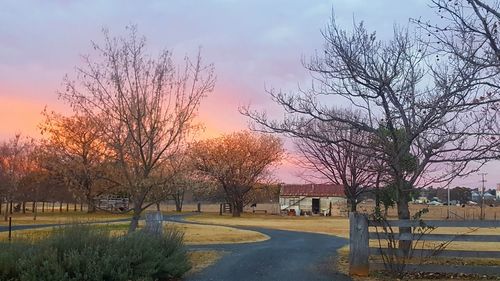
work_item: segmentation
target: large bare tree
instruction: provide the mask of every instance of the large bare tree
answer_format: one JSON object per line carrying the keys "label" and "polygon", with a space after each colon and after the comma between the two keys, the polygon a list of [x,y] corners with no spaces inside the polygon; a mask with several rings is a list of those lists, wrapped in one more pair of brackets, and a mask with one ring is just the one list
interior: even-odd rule
{"label": "large bare tree", "polygon": [[166,50],[162,51],[154,58],[147,53],[145,38],[138,36],[136,27],[128,27],[128,37],[112,37],[104,30],[104,44],[93,43],[96,55],[83,57],[83,66],[77,68],[77,80],[65,79],[66,89],[60,93],[61,97],[70,102],[74,110],[89,117],[103,129],[104,138],[116,164],[118,175],[116,180],[129,195],[133,205],[133,216],[129,231],[135,231],[142,211],[156,202],[148,202],[157,188],[163,184],[164,179],[161,178],[163,163],[176,153],[178,147],[192,128],[192,122],[202,98],[213,90],[215,79],[213,65],[203,65],[200,54],[193,60],[185,56],[183,65],[177,67],[170,52]]}
{"label": "large bare tree", "polygon": [[282,142],[279,138],[269,135],[259,135],[244,131],[235,133],[217,138],[196,142],[191,148],[190,152],[194,167],[199,171],[200,175],[211,181],[215,182],[224,192],[226,197],[227,202],[232,203],[232,216],[239,217],[245,205],[254,197],[249,195],[251,190],[260,187],[264,184],[268,184],[272,179],[270,172],[270,168],[275,164],[280,161],[283,155],[283,146]]}
{"label": "large bare tree", "polygon": [[[446,60],[436,60],[433,51],[410,35],[407,30],[395,27],[393,39],[385,41],[379,40],[374,33],[368,32],[363,24],[355,24],[350,32],[343,29],[333,19],[323,33],[325,41],[324,49],[305,64],[314,78],[314,86],[308,90],[300,90],[296,93],[286,93],[279,90],[269,90],[273,100],[284,108],[286,115],[283,121],[270,120],[265,113],[243,109],[243,113],[252,118],[257,125],[257,129],[313,139],[323,138],[302,127],[304,116],[318,122],[338,122],[346,129],[362,131],[369,136],[366,141],[346,142],[370,151],[383,163],[390,186],[394,189],[399,219],[410,219],[408,204],[414,186],[425,186],[431,183],[447,181],[472,173],[489,160],[498,158],[499,132],[496,128],[496,113],[488,109],[496,104],[497,100],[487,95],[491,87],[483,81],[483,67],[452,57]],[[357,118],[344,114],[345,109],[355,109],[363,118]],[[411,232],[411,228],[401,228],[400,233]],[[409,249],[410,244],[402,242],[401,247]]]}

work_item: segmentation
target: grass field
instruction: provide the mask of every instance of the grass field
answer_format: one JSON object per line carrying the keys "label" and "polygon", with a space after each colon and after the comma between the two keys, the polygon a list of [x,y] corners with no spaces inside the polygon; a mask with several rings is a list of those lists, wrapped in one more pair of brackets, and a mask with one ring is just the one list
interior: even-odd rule
{"label": "grass field", "polygon": [[[242,230],[230,227],[205,225],[188,224],[169,222],[164,224],[164,228],[175,228],[184,233],[184,240],[185,244],[190,245],[215,244],[244,243],[248,243],[262,241],[269,239],[267,235],[254,231],[246,230]],[[41,228],[26,230],[18,230],[12,232],[12,239],[34,240],[42,238],[54,231],[57,231],[58,227],[44,227],[46,228]],[[112,235],[123,235],[128,231],[129,223],[118,222],[94,225],[99,228],[105,228],[111,231]],[[4,241],[8,239],[8,232],[0,232],[0,240]],[[138,227],[143,227],[143,223],[142,221]]]}
{"label": "grass field", "polygon": [[[106,221],[126,218],[130,218],[132,214],[116,214],[105,212],[98,212],[89,214],[89,213],[76,211],[78,212],[69,211],[71,212],[53,212],[37,213],[34,220],[34,214],[30,213],[23,214],[21,213],[15,213],[11,215],[12,219],[12,225],[26,225],[49,224],[60,224],[64,223],[85,222],[93,222]],[[3,215],[0,218],[0,225],[4,226],[8,225],[8,221],[5,221]]]}

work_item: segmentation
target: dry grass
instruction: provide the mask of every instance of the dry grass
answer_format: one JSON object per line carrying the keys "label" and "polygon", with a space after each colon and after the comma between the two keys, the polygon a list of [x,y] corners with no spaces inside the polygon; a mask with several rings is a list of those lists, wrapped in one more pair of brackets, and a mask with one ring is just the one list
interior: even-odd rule
{"label": "dry grass", "polygon": [[236,228],[220,226],[202,225],[179,223],[174,223],[168,222],[165,227],[175,227],[184,233],[184,242],[189,245],[212,244],[250,243],[268,240],[269,236],[263,234],[255,231],[236,229]]}
{"label": "dry grass", "polygon": [[[60,224],[64,223],[85,222],[95,222],[113,220],[126,218],[130,218],[132,214],[115,214],[104,212],[98,212],[89,214],[85,212],[53,212],[37,213],[35,221],[33,214],[31,213],[21,214],[23,213],[15,213],[11,215],[12,219],[12,225],[26,225],[49,224]],[[3,220],[3,214],[0,218],[0,225],[4,226],[8,225],[8,221]]]}
{"label": "dry grass", "polygon": [[226,254],[227,254],[227,252],[219,251],[191,251],[187,253],[192,267],[188,274],[191,274],[199,272],[204,269],[216,263],[220,258]]}
{"label": "dry grass", "polygon": [[343,218],[325,217],[293,217],[270,215],[265,215],[243,214],[242,217],[234,218],[228,215],[220,216],[213,214],[203,214],[186,218],[189,221],[211,224],[225,225],[230,226],[247,226],[296,231],[318,233],[343,237],[347,238],[349,234],[349,227],[348,220]]}
{"label": "dry grass", "polygon": [[[184,242],[188,245],[217,244],[244,243],[258,242],[268,240],[269,236],[263,234],[255,231],[243,230],[230,227],[205,225],[188,224],[168,222],[169,223],[165,223],[165,228],[175,228],[184,233]],[[35,240],[43,238],[58,228],[50,227],[44,227],[46,228],[41,228],[26,230],[17,230],[12,232],[12,239]],[[116,223],[109,223],[97,225],[95,227],[104,227],[110,230],[112,235],[124,235],[128,231],[129,223],[118,222]],[[0,232],[0,241],[6,241],[8,238],[8,232]],[[144,223],[141,221],[138,228],[144,227]]]}

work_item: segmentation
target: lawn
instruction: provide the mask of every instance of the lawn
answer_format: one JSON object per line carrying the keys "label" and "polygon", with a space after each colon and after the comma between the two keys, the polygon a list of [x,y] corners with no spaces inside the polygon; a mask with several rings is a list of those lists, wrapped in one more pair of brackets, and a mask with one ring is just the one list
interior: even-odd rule
{"label": "lawn", "polygon": [[[12,219],[12,225],[26,225],[49,224],[57,224],[79,222],[92,222],[107,221],[121,219],[126,218],[130,218],[132,214],[115,214],[107,212],[98,212],[94,213],[80,212],[69,211],[69,212],[64,211],[62,212],[46,212],[42,213],[40,212],[36,214],[36,220],[33,213],[28,213],[24,214],[20,213],[15,213],[11,215]],[[8,225],[8,221],[4,220],[3,213],[0,217],[0,226],[4,226]]]}
{"label": "lawn", "polygon": [[[230,227],[206,225],[188,224],[172,222],[164,222],[164,228],[174,228],[178,229],[184,233],[184,240],[185,244],[190,245],[220,244],[239,243],[248,243],[262,241],[269,239],[267,235],[254,231],[246,230],[242,230]],[[27,230],[17,230],[12,232],[12,240],[21,239],[35,240],[41,238],[54,231],[57,231],[58,227],[46,227]],[[112,235],[123,235],[128,231],[129,223],[119,222],[114,223],[108,223],[96,224],[95,227],[104,228],[111,231]],[[0,232],[0,240],[8,240],[8,232]],[[145,224],[141,221],[139,225],[140,229]]]}
{"label": "lawn", "polygon": [[341,237],[348,238],[349,234],[349,225],[348,220],[344,218],[326,217],[295,217],[289,216],[267,215],[242,214],[242,217],[234,218],[229,215],[220,216],[216,214],[211,214],[203,213],[199,215],[188,217],[185,220],[202,223],[223,225],[232,226],[244,226],[259,227],[275,229],[317,233],[340,236]]}

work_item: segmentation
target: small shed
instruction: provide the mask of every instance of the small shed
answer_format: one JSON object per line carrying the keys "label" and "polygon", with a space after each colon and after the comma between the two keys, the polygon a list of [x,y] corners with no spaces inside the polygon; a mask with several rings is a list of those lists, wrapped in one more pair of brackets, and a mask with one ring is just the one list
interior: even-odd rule
{"label": "small shed", "polygon": [[335,204],[345,203],[344,188],[342,185],[328,184],[287,184],[281,186],[279,200],[281,211],[294,210],[303,213],[319,214],[329,210],[331,205],[337,205]]}

